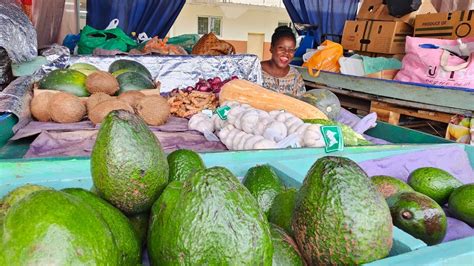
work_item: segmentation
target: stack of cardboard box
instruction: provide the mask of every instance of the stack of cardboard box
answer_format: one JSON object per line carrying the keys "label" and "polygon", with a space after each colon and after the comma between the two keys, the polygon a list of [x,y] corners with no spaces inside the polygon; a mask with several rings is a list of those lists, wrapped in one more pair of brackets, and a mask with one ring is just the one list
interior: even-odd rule
{"label": "stack of cardboard box", "polygon": [[413,28],[412,26],[415,22],[415,18],[417,15],[437,12],[429,0],[424,1],[418,10],[399,18],[391,16],[387,6],[383,4],[383,0],[364,0],[357,15],[357,20],[353,21],[346,21],[342,38],[342,44],[344,49],[375,54],[395,55],[404,53],[406,36],[413,36]]}
{"label": "stack of cardboard box", "polygon": [[423,37],[445,39],[454,39],[468,37],[474,37],[474,10],[465,10],[463,11],[456,11],[447,13],[443,13],[424,15],[420,15],[416,17],[414,35],[416,37]]}

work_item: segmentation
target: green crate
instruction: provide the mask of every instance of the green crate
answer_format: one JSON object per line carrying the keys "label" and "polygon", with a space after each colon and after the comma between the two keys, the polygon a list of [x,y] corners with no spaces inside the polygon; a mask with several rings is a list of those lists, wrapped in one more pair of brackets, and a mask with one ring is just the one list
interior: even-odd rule
{"label": "green crate", "polygon": [[[59,189],[67,187],[80,187],[89,189],[92,184],[90,173],[90,158],[47,158],[26,160],[18,159],[0,161],[0,197],[16,187],[29,183],[33,183],[53,187]],[[294,187],[299,187],[307,170],[317,159],[326,155],[323,149],[289,149],[287,150],[278,150],[202,153],[202,157],[208,167],[221,165],[226,167],[239,177],[244,176],[247,170],[254,165],[267,163],[273,166],[282,177],[285,184]],[[471,265],[474,260],[474,237],[467,238],[429,247],[422,242],[395,228],[394,233],[394,244],[390,256],[384,259],[368,264],[370,265]],[[330,155],[347,157],[357,162],[397,155],[444,146],[454,146],[463,148],[469,156],[470,164],[474,167],[474,147],[458,144],[441,144],[437,145],[393,145],[358,147],[347,148],[342,152],[338,152]]]}

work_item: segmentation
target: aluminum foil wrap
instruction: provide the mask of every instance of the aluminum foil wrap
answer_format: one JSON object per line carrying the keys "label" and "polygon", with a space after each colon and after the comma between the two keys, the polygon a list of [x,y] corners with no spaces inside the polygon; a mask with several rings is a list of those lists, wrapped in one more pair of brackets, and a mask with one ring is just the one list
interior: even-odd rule
{"label": "aluminum foil wrap", "polygon": [[55,44],[39,53],[44,56],[49,63],[42,66],[34,75],[36,81],[39,81],[45,74],[50,72],[56,69],[62,69],[66,68],[69,64],[70,56],[70,50],[66,47]]}
{"label": "aluminum foil wrap", "polygon": [[15,125],[14,132],[18,129],[22,127],[30,121],[31,117],[29,105],[32,95],[32,88],[34,81],[34,76],[26,76],[24,77],[20,77],[15,80],[8,85],[0,94],[0,113],[4,112],[7,113],[12,113],[19,118],[19,122]]}
{"label": "aluminum foil wrap", "polygon": [[37,33],[31,22],[21,8],[12,0],[0,0],[0,47],[4,47],[7,51],[10,58],[14,63],[18,63],[32,60],[37,54]]}
{"label": "aluminum foil wrap", "polygon": [[92,64],[102,70],[107,71],[110,64],[116,60],[121,59],[129,59],[139,62],[149,69],[155,80],[161,82],[161,92],[168,92],[175,88],[184,88],[188,86],[194,86],[197,81],[201,78],[208,79],[218,76],[222,79],[228,78],[234,75],[242,79],[246,79],[255,83],[262,84],[262,78],[260,61],[258,57],[254,55],[205,56],[192,56],[188,55],[178,56],[158,56],[115,56],[111,57],[97,56],[79,56],[71,57],[70,62],[71,64],[80,62]]}

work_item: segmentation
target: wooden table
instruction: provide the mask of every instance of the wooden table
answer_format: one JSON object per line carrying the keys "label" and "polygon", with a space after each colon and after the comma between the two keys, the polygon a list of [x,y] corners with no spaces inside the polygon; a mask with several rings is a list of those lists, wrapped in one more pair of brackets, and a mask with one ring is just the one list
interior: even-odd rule
{"label": "wooden table", "polygon": [[395,125],[399,125],[400,116],[403,115],[439,122],[448,123],[451,117],[456,114],[463,114],[469,116],[473,116],[474,112],[474,90],[470,91],[458,88],[436,87],[432,87],[419,84],[405,83],[393,81],[369,78],[344,75],[336,73],[323,72],[317,77],[310,76],[305,68],[296,67],[302,74],[308,88],[326,88],[338,95],[344,107],[351,108],[368,112],[376,112],[380,120],[388,122]]}

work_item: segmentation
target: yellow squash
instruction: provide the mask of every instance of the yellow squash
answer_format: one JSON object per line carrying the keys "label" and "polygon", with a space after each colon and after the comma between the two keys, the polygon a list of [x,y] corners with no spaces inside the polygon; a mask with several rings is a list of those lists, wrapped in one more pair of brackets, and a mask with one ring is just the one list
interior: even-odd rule
{"label": "yellow squash", "polygon": [[245,80],[237,79],[228,82],[223,86],[219,96],[220,105],[227,101],[236,101],[236,102],[248,104],[257,109],[263,110],[268,112],[276,110],[284,110],[297,116],[301,119],[328,119],[328,117],[321,111],[317,108],[307,103],[292,97],[266,89],[254,83]]}

